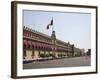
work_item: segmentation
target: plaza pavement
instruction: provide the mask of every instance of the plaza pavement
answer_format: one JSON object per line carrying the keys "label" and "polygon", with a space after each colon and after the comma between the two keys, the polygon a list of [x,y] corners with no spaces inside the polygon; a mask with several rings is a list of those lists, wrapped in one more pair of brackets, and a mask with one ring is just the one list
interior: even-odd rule
{"label": "plaza pavement", "polygon": [[23,64],[23,69],[34,69],[39,68],[37,69],[42,68],[49,68],[62,67],[72,67],[85,66],[90,66],[91,64],[91,58],[88,56],[84,56],[82,57],[78,57],[68,58],[58,59],[43,61],[36,61],[29,63]]}

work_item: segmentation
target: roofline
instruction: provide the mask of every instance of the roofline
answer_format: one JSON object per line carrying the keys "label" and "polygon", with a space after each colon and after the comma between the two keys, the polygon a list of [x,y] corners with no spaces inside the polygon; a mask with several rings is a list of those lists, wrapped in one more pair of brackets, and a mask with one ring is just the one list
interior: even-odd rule
{"label": "roofline", "polygon": [[[25,27],[25,26],[22,28],[31,32],[35,32],[34,33],[47,38],[51,39],[51,36],[45,34],[35,30],[31,28]],[[68,43],[60,40],[56,38],[56,40],[67,45]],[[70,43],[70,45],[71,45],[71,44]]]}

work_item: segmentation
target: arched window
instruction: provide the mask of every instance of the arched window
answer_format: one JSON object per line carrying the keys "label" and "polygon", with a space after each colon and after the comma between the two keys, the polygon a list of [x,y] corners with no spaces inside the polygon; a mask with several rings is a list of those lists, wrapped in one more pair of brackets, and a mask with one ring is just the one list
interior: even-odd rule
{"label": "arched window", "polygon": [[36,43],[32,42],[32,49],[35,49],[35,44]]}
{"label": "arched window", "polygon": [[30,41],[28,41],[28,48],[31,49],[32,49],[32,42]]}
{"label": "arched window", "polygon": [[28,46],[27,40],[24,40],[23,43],[23,48],[25,48],[25,50]]}

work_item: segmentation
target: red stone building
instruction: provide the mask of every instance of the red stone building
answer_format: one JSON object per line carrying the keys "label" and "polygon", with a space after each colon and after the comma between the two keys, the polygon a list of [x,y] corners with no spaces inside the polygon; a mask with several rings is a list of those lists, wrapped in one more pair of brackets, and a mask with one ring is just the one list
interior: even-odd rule
{"label": "red stone building", "polygon": [[55,31],[52,32],[51,36],[49,36],[47,35],[34,30],[27,27],[23,27],[23,58],[25,61],[30,60],[42,59],[47,58],[53,58],[66,57],[70,57],[74,56],[74,48],[75,50],[76,52],[77,50],[77,54],[80,53],[81,50],[80,49],[76,50],[78,48],[75,48],[75,47],[72,43],[72,46],[69,42],[67,43],[60,40],[56,39]]}

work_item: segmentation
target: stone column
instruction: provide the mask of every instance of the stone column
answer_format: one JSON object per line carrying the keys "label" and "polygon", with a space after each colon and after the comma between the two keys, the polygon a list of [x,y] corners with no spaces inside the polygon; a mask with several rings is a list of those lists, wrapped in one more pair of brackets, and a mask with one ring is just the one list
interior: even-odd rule
{"label": "stone column", "polygon": [[25,59],[28,60],[32,60],[32,50],[26,50],[26,55]]}
{"label": "stone column", "polygon": [[39,51],[35,50],[34,53],[34,59],[38,59],[39,57]]}

